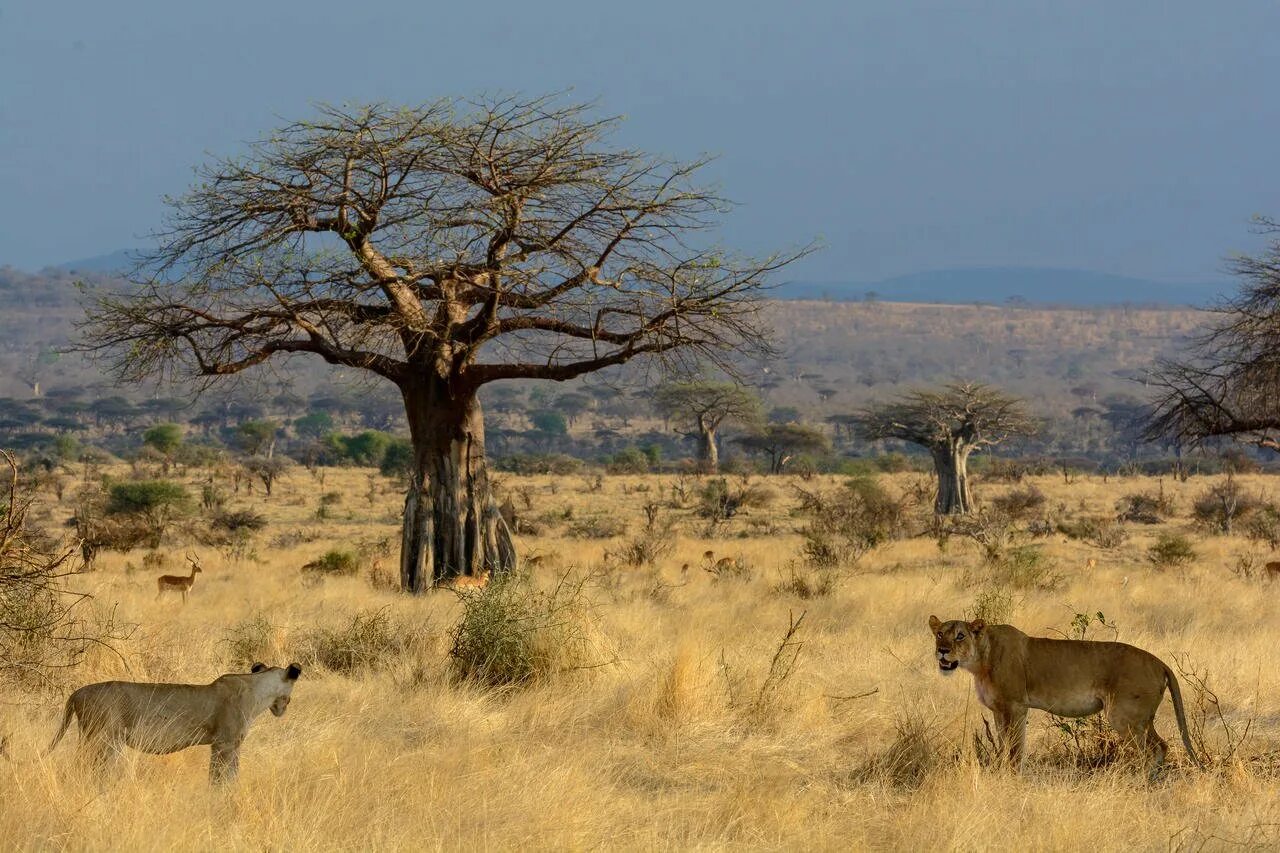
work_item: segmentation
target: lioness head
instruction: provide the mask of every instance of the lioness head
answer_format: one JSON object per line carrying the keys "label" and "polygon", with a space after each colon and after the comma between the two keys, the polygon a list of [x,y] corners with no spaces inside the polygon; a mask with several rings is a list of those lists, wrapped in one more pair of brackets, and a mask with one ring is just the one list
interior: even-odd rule
{"label": "lioness head", "polygon": [[976,661],[978,656],[977,639],[986,626],[983,620],[977,619],[972,622],[961,620],[953,620],[943,623],[935,616],[929,616],[929,626],[935,637],[936,654],[940,670],[945,674],[950,674],[958,668]]}
{"label": "lioness head", "polygon": [[250,671],[254,674],[262,674],[267,681],[268,694],[271,698],[270,709],[273,715],[279,717],[283,715],[290,702],[292,690],[302,671],[301,666],[296,663],[290,663],[287,668],[271,667],[259,662],[253,664]]}

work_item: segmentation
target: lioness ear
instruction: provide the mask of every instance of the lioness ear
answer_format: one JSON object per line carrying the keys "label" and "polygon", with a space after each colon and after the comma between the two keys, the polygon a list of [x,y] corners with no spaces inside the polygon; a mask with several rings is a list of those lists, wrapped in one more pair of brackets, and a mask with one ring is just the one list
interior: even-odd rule
{"label": "lioness ear", "polygon": [[981,619],[976,619],[969,625],[971,633],[980,633],[985,627],[985,622]]}
{"label": "lioness ear", "polygon": [[929,618],[929,626],[931,631],[936,633],[940,628],[942,624],[940,620],[932,614]]}
{"label": "lioness ear", "polygon": [[266,664],[260,662],[256,662],[252,664],[251,673],[258,673],[269,668]]}
{"label": "lioness ear", "polygon": [[290,663],[286,671],[285,676],[287,680],[297,680],[302,672],[302,667],[296,663]]}

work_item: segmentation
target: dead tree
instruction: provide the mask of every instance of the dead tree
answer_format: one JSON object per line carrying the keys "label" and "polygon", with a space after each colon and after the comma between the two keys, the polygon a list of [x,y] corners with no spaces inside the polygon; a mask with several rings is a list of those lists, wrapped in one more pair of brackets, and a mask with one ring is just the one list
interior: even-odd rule
{"label": "dead tree", "polygon": [[156,376],[213,381],[279,358],[306,354],[394,382],[403,400],[415,457],[403,521],[401,580],[404,590],[419,592],[434,579],[510,570],[517,556],[491,493],[485,459],[484,425],[477,393],[485,384],[506,379],[566,380],[641,358],[707,361],[726,368],[735,349],[767,344],[758,306],[768,275],[807,250],[761,260],[737,258],[698,240],[700,232],[717,224],[725,202],[694,181],[704,161],[678,163],[607,144],[617,120],[593,118],[588,107],[561,104],[557,98],[502,97],[472,102],[446,100],[419,107],[322,107],[314,119],[285,126],[257,143],[241,158],[216,161],[200,169],[195,187],[171,203],[171,219],[129,291],[96,297],[81,330],[84,348],[104,358],[124,381]]}
{"label": "dead tree", "polygon": [[859,436],[868,440],[898,439],[927,448],[932,455],[938,480],[935,513],[939,515],[969,514],[974,507],[967,474],[967,461],[972,453],[998,444],[1012,437],[1033,435],[1039,424],[1025,412],[1022,401],[983,384],[969,383],[948,385],[938,390],[918,390],[910,392],[891,402],[867,408],[858,413],[856,423]]}
{"label": "dead tree", "polygon": [[1149,441],[1166,441],[1177,448],[1194,447],[1216,437],[1227,437],[1280,452],[1280,235],[1280,221],[1259,219],[1260,231],[1273,236],[1260,256],[1242,256],[1232,261],[1232,271],[1243,281],[1237,294],[1212,306],[1213,317],[1190,343],[1181,357],[1160,362],[1149,383],[1158,390],[1144,436]]}

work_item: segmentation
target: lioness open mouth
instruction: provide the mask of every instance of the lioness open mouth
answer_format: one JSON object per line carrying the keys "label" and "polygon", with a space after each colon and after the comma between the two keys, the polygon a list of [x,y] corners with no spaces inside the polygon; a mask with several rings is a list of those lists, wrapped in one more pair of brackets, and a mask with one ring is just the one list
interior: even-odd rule
{"label": "lioness open mouth", "polygon": [[958,660],[948,661],[940,659],[939,664],[940,671],[949,672],[955,670],[958,666]]}

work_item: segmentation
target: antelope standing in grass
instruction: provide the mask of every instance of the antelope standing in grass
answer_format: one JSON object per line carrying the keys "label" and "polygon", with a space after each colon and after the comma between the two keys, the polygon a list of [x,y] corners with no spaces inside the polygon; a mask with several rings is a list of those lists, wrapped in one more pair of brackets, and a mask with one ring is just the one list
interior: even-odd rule
{"label": "antelope standing in grass", "polygon": [[165,591],[181,592],[183,604],[187,603],[187,596],[195,581],[195,575],[202,572],[198,558],[194,558],[189,555],[185,558],[191,565],[191,572],[189,576],[173,575],[163,575],[157,578],[157,601]]}

